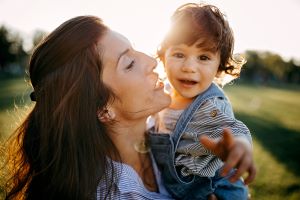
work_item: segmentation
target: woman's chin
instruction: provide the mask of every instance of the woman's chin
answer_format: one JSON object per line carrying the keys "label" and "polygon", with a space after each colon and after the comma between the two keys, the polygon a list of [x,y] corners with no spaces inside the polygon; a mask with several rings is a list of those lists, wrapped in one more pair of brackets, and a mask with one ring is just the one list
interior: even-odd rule
{"label": "woman's chin", "polygon": [[168,107],[169,107],[169,106],[171,103],[171,98],[169,94],[165,93],[163,93],[163,95],[156,100],[160,101],[158,103],[158,110],[155,112],[158,112]]}

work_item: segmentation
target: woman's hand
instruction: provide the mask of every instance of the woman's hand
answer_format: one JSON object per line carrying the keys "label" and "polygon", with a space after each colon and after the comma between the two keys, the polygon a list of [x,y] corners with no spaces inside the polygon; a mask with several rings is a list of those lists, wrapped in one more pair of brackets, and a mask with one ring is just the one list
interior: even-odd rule
{"label": "woman's hand", "polygon": [[206,136],[200,136],[200,141],[203,145],[205,147],[213,152],[217,156],[225,162],[225,163],[221,172],[221,176],[226,176],[232,168],[237,168],[236,172],[228,179],[232,182],[237,181],[241,177],[244,172],[248,172],[248,175],[243,183],[247,184],[251,183],[254,179],[256,174],[256,169],[254,164],[252,152],[252,148],[248,141],[241,137],[233,137],[230,129],[224,129],[222,139],[219,140],[215,139],[211,139]]}

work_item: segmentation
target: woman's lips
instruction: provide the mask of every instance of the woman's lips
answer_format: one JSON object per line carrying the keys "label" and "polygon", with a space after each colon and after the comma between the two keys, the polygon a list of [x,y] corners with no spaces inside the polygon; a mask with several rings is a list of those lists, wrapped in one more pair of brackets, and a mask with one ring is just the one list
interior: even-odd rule
{"label": "woman's lips", "polygon": [[155,89],[154,87],[155,90],[159,90],[164,88],[164,83],[160,80],[158,78],[158,80],[155,85]]}

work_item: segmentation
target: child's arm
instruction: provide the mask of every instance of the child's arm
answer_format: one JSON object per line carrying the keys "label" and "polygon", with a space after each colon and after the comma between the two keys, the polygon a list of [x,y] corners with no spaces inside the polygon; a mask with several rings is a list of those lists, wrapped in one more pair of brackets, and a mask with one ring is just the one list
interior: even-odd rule
{"label": "child's arm", "polygon": [[251,183],[254,179],[256,174],[256,169],[254,164],[252,151],[252,147],[246,139],[242,137],[233,137],[230,129],[224,129],[223,136],[220,140],[215,139],[211,139],[204,135],[200,137],[200,141],[206,148],[211,150],[215,155],[222,159],[225,163],[221,175],[226,176],[232,168],[236,168],[237,170],[233,176],[228,179],[232,182],[237,181],[244,172],[248,172],[248,175],[244,182],[247,184]]}

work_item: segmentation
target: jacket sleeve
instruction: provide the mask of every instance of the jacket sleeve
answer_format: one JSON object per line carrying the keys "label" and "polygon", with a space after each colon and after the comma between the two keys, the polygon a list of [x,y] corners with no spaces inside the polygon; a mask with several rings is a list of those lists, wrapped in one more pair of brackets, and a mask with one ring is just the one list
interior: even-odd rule
{"label": "jacket sleeve", "polygon": [[246,138],[249,143],[252,144],[252,140],[250,132],[246,125],[239,120],[235,119],[232,108],[230,104],[227,99],[215,97],[206,101],[202,105],[195,113],[188,125],[182,136],[182,138],[178,145],[177,152],[187,154],[194,156],[210,155],[212,153],[204,147],[199,142],[199,136],[206,135],[210,138],[216,139],[222,137],[223,129],[226,128],[230,128],[232,132],[235,137],[242,137]]}
{"label": "jacket sleeve", "polygon": [[[228,129],[229,127],[232,131],[233,135],[238,137],[240,136],[246,138],[251,145],[252,145],[252,139],[250,131],[246,125],[241,121],[235,118],[231,104],[227,99],[214,98],[213,101],[215,102],[213,103],[220,111],[221,115],[226,115],[224,116],[228,118],[232,118],[232,120],[233,122],[229,124]],[[222,129],[221,131],[223,131]]]}

